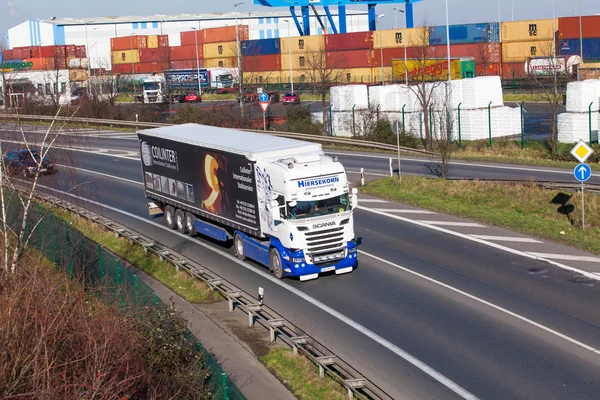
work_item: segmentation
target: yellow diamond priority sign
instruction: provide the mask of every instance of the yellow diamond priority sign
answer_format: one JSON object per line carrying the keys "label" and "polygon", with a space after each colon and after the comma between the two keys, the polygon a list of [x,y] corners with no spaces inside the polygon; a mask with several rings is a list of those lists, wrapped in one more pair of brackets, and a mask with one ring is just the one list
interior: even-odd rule
{"label": "yellow diamond priority sign", "polygon": [[585,163],[589,157],[590,157],[593,152],[593,149],[582,140],[581,140],[576,144],[571,151],[571,154],[581,163]]}

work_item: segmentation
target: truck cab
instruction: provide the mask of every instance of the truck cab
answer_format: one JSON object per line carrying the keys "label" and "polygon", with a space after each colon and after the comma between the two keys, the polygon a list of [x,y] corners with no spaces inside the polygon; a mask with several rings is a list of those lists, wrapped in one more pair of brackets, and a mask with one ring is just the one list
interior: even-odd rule
{"label": "truck cab", "polygon": [[167,101],[166,80],[161,76],[152,76],[143,80],[143,93],[142,102],[146,104],[159,104],[166,103]]}

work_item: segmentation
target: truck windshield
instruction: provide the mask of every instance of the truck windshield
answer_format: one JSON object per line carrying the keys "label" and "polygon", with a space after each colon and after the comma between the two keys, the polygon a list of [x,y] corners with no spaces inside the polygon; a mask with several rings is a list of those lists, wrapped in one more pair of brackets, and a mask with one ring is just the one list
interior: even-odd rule
{"label": "truck windshield", "polygon": [[144,90],[148,91],[149,90],[159,90],[160,86],[158,82],[145,82],[143,85]]}
{"label": "truck windshield", "polygon": [[349,201],[349,197],[348,192],[339,196],[331,198],[311,201],[298,201],[295,207],[288,206],[288,220],[302,219],[339,213],[351,210],[351,207]]}

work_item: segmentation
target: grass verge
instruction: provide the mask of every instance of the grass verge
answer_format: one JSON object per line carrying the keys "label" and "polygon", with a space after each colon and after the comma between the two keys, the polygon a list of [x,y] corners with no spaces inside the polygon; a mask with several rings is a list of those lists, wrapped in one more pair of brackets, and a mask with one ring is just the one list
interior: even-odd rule
{"label": "grass verge", "polygon": [[261,358],[261,360],[271,372],[281,380],[290,390],[294,395],[300,399],[313,400],[342,400],[347,398],[347,393],[337,382],[330,378],[320,379],[317,367],[312,364],[305,356],[299,355],[294,355],[292,350],[285,348],[273,348],[270,352]]}
{"label": "grass verge", "polygon": [[420,177],[404,176],[401,183],[395,178],[388,178],[372,182],[359,190],[364,193],[420,207],[475,220],[541,238],[553,240],[576,248],[600,254],[600,197],[593,194],[585,194],[586,230],[581,229],[581,197],[579,192],[554,189],[543,189],[531,184],[508,184],[478,181],[450,181],[442,179],[429,179]]}
{"label": "grass verge", "polygon": [[540,94],[518,94],[520,93],[513,94],[509,93],[505,93],[503,96],[504,102],[542,102],[547,102],[547,98]]}
{"label": "grass verge", "polygon": [[153,254],[147,253],[138,245],[130,244],[128,240],[122,237],[116,238],[113,232],[108,231],[97,224],[89,221],[63,209],[53,209],[54,215],[64,221],[71,223],[73,227],[83,233],[84,235],[156,279],[191,303],[198,303],[207,304],[224,300],[215,292],[211,291],[207,284],[191,277],[183,271],[178,271],[169,263],[161,260]]}

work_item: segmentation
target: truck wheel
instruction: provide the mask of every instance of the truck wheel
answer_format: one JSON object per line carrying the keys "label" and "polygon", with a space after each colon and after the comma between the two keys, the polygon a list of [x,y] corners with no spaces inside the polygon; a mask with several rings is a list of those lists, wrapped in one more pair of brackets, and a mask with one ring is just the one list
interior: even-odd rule
{"label": "truck wheel", "polygon": [[284,273],[280,255],[277,249],[275,248],[271,248],[270,253],[270,268],[276,278],[281,279],[283,279],[285,275]]}
{"label": "truck wheel", "polygon": [[187,228],[185,220],[185,211],[181,210],[182,209],[177,209],[175,212],[175,217],[176,227],[179,232],[183,234],[187,234]]}
{"label": "truck wheel", "polygon": [[191,213],[186,211],[185,216],[185,224],[189,235],[193,236],[197,235],[197,232],[195,226],[195,216]]}
{"label": "truck wheel", "polygon": [[175,221],[174,210],[172,206],[168,205],[164,208],[164,217],[166,224],[169,229],[174,229],[176,225]]}
{"label": "truck wheel", "polygon": [[246,260],[244,245],[241,235],[237,234],[235,234],[234,239],[234,248],[236,257],[242,261]]}

